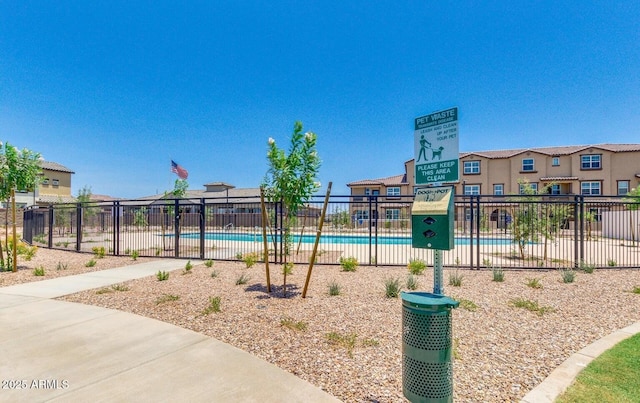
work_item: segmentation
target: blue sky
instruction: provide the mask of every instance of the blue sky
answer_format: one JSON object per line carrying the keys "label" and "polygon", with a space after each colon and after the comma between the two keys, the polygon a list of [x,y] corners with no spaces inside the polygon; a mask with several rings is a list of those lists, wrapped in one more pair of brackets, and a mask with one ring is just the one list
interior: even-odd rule
{"label": "blue sky", "polygon": [[323,193],[330,180],[336,194],[348,194],[348,182],[401,174],[406,160],[413,158],[413,118],[454,106],[459,108],[460,151],[604,143],[640,143],[640,2],[542,1],[493,2],[353,1],[50,1],[29,2],[0,0],[0,140],[38,151],[47,159],[74,169],[73,195],[83,186],[90,186],[93,193],[133,198],[170,190],[177,175],[169,173],[171,158],[189,170],[190,189],[199,189],[207,182],[222,181],[241,187],[258,187],[267,170],[267,141],[270,136],[286,149],[295,120],[318,135],[318,152],[323,162],[320,173]]}

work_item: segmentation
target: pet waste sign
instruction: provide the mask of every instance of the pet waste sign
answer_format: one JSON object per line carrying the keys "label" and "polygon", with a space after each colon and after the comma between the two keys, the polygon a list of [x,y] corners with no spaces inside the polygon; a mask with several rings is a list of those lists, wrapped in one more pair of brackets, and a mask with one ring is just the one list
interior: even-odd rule
{"label": "pet waste sign", "polygon": [[455,182],[459,180],[459,147],[458,124],[458,108],[454,107],[449,109],[435,112],[415,119],[414,146],[415,154],[415,185],[421,185],[435,184],[447,182]]}

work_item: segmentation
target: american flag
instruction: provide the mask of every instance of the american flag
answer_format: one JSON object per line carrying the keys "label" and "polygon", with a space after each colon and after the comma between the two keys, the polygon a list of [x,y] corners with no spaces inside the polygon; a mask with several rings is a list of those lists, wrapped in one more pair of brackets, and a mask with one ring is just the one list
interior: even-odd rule
{"label": "american flag", "polygon": [[171,160],[171,172],[176,173],[180,179],[186,180],[188,177],[188,171],[178,164],[175,161]]}

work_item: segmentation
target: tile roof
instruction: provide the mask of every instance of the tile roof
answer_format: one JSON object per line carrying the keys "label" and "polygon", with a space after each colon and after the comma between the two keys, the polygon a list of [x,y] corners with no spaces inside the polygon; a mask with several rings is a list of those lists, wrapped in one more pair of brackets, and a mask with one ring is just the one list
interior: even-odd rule
{"label": "tile roof", "polygon": [[401,175],[397,175],[384,178],[376,179],[369,179],[361,180],[353,182],[346,184],[350,187],[352,186],[373,185],[378,185],[391,186],[398,185],[407,184],[406,175],[402,173]]}
{"label": "tile roof", "polygon": [[65,172],[69,173],[74,174],[75,172],[68,168],[58,163],[49,161],[41,160],[40,163],[41,168],[53,171]]}
{"label": "tile roof", "polygon": [[569,155],[588,149],[600,149],[612,152],[631,152],[640,151],[640,144],[594,144],[592,145],[558,146],[554,147],[549,147],[527,148],[517,149],[497,150],[481,151],[463,152],[459,154],[461,158],[471,155],[475,155],[491,159],[509,158],[525,152],[533,152],[553,156]]}

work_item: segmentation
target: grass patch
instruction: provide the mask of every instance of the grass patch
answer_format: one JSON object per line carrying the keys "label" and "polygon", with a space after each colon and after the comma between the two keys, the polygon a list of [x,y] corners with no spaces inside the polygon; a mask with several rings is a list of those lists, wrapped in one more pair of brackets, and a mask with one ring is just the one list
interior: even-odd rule
{"label": "grass patch", "polygon": [[419,286],[418,281],[415,275],[414,274],[410,274],[407,276],[406,285],[407,289],[412,290],[416,290],[418,287]]}
{"label": "grass patch", "polygon": [[296,321],[292,318],[290,317],[286,317],[280,320],[280,326],[285,327],[292,330],[301,331],[306,331],[307,329],[307,323],[303,321]]}
{"label": "grass patch", "polygon": [[581,262],[580,265],[580,270],[588,274],[592,274],[593,273],[595,269],[595,265],[591,264],[588,264],[584,262]]}
{"label": "grass patch", "polygon": [[492,277],[493,275],[492,281],[497,282],[503,282],[504,280],[504,270],[501,268],[493,268],[492,271]]}
{"label": "grass patch", "polygon": [[207,315],[211,313],[217,313],[221,312],[221,297],[217,296],[215,297],[209,297],[209,305],[204,309],[202,313],[203,315]]}
{"label": "grass patch", "polygon": [[68,264],[66,263],[58,262],[56,268],[56,270],[67,270],[68,268]]}
{"label": "grass patch", "polygon": [[341,294],[341,288],[339,284],[334,280],[328,284],[328,292],[330,296],[337,296]]}
{"label": "grass patch", "polygon": [[181,298],[177,295],[165,294],[156,299],[156,305],[157,305],[168,302],[175,301],[179,300]]}
{"label": "grass patch", "polygon": [[422,275],[424,271],[425,271],[427,267],[426,263],[422,260],[418,259],[411,259],[408,264],[407,267],[411,275]]}
{"label": "grass patch", "polygon": [[634,287],[631,292],[635,294],[640,294],[640,286],[634,286]]}
{"label": "grass patch", "polygon": [[570,269],[562,269],[561,271],[560,269],[561,276],[563,283],[573,283],[575,279],[576,274],[574,270]]}
{"label": "grass patch", "polygon": [[86,267],[94,267],[96,264],[97,263],[95,259],[92,259],[90,260],[86,263],[85,264]]}
{"label": "grass patch", "polygon": [[392,279],[394,278],[389,278],[385,280],[385,296],[388,298],[396,298],[399,296],[401,289],[400,285],[400,281],[398,278]]}
{"label": "grass patch", "polygon": [[45,276],[45,270],[43,266],[39,266],[35,268],[34,269],[34,276]]}
{"label": "grass patch", "polygon": [[640,345],[640,333],[624,340],[592,361],[576,378],[574,382],[555,402],[561,403],[594,402],[631,402],[638,401],[638,392],[640,388],[640,361],[639,357]]}
{"label": "grass patch", "polygon": [[477,304],[470,300],[462,298],[463,299],[459,299],[455,298],[459,303],[460,308],[462,308],[472,312],[475,312],[478,308]]}
{"label": "grass patch", "polygon": [[372,347],[380,345],[378,340],[372,339],[363,339],[359,344],[357,340],[358,337],[356,333],[343,334],[336,332],[331,332],[326,334],[326,338],[328,342],[332,345],[342,347],[346,349],[348,353],[349,357],[353,357],[353,351],[357,346],[368,347]]}
{"label": "grass patch", "polygon": [[455,271],[449,274],[449,285],[457,287],[460,287],[462,284],[464,276],[458,272],[457,268]]}
{"label": "grass patch", "polygon": [[110,287],[115,291],[129,291],[130,289],[127,285],[123,284],[115,284]]}
{"label": "grass patch", "polygon": [[527,300],[522,298],[518,298],[510,301],[511,305],[518,308],[523,308],[530,311],[536,313],[539,317],[546,313],[555,312],[554,308],[546,306],[539,306],[538,302],[536,301]]}
{"label": "grass patch", "polygon": [[526,283],[528,287],[536,289],[540,289],[543,287],[539,278],[528,278]]}
{"label": "grass patch", "polygon": [[211,277],[213,278],[217,278],[219,276],[219,272],[217,270],[213,270],[211,273]]}
{"label": "grass patch", "polygon": [[250,276],[247,275],[243,273],[236,279],[235,284],[236,285],[243,285],[247,283],[250,280]]}
{"label": "grass patch", "polygon": [[357,258],[353,257],[340,257],[339,261],[341,268],[342,266],[342,271],[349,272],[355,272],[357,268],[358,264]]}

